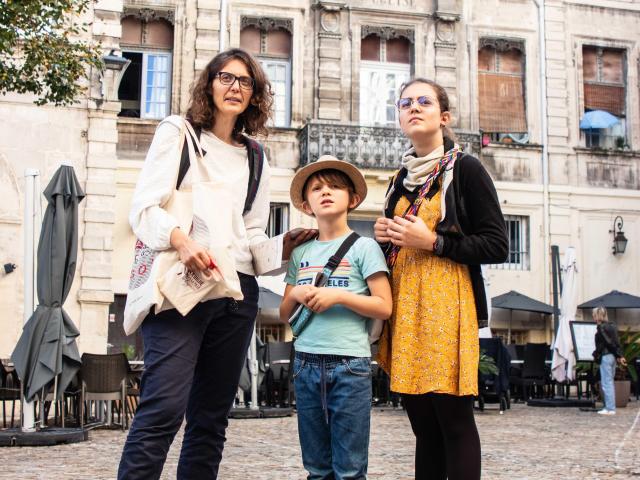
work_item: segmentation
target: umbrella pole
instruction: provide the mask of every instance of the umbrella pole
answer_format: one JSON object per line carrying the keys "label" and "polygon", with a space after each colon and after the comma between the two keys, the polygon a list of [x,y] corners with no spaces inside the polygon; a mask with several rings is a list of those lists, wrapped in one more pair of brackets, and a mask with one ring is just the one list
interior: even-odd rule
{"label": "umbrella pole", "polygon": [[251,340],[250,349],[250,355],[251,391],[251,410],[259,410],[258,401],[258,361],[257,357],[256,336],[256,327],[254,321],[254,326]]}
{"label": "umbrella pole", "polygon": [[513,310],[510,310],[510,316],[508,330],[507,344],[511,344],[511,336],[512,324],[512,320]]}
{"label": "umbrella pole", "polygon": [[[34,293],[36,248],[35,233],[35,212],[36,202],[39,201],[39,189],[36,191],[36,185],[39,184],[39,178],[40,172],[36,169],[25,169],[25,176],[24,244],[24,299],[23,322],[25,325],[33,313],[34,309]],[[24,432],[31,432],[35,431],[35,419],[33,402],[25,402],[24,390],[21,395],[22,415],[22,426],[21,430]],[[24,385],[24,379],[21,379],[21,385]]]}

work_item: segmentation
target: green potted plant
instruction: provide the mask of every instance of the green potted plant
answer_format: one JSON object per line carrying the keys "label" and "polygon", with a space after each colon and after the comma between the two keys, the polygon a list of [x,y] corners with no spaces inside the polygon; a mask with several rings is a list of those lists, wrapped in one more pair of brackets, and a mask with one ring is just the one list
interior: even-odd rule
{"label": "green potted plant", "polygon": [[614,379],[614,383],[616,402],[616,407],[626,407],[630,397],[630,393],[631,381],[637,382],[638,376],[635,366],[635,361],[640,355],[640,332],[630,332],[628,329],[620,333],[619,337],[623,352],[623,356],[627,363],[626,367],[618,362]]}
{"label": "green potted plant", "polygon": [[480,352],[479,364],[478,369],[480,374],[492,374],[496,375],[500,372],[497,367],[493,358],[487,355],[483,349],[481,349]]}
{"label": "green potted plant", "polygon": [[130,344],[123,344],[122,349],[122,351],[126,356],[128,360],[135,360],[136,354],[136,349],[134,345]]}

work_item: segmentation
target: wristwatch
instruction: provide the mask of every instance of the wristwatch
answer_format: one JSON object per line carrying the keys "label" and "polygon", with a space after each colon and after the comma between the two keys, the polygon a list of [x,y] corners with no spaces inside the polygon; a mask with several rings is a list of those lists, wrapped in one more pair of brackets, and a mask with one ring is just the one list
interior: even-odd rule
{"label": "wristwatch", "polygon": [[443,247],[444,243],[444,239],[441,235],[437,234],[432,246],[433,253],[439,256],[442,255]]}

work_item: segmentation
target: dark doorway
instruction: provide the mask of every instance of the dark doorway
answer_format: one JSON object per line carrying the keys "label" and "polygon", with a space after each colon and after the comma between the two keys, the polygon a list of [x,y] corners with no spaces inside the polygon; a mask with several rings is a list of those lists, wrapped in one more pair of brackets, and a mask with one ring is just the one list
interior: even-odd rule
{"label": "dark doorway", "polygon": [[116,294],[114,297],[114,302],[110,305],[109,312],[108,341],[108,353],[119,353],[124,352],[128,356],[130,360],[143,358],[143,344],[140,329],[130,336],[126,336],[123,328],[124,316],[124,310],[127,296],[123,294]]}

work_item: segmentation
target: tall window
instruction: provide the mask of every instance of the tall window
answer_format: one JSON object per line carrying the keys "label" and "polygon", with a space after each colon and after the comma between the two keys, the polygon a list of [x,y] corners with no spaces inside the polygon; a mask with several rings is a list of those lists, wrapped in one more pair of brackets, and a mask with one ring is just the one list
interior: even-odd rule
{"label": "tall window", "polygon": [[607,128],[598,129],[584,128],[586,147],[603,148],[623,148],[626,142],[625,137],[625,51],[618,49],[613,49],[589,46],[583,46],[583,55],[584,107],[585,113],[594,110],[603,110],[618,118],[618,123]]}
{"label": "tall window", "polygon": [[480,129],[494,141],[505,143],[524,143],[528,141],[526,116],[525,111],[525,88],[524,84],[525,58],[523,45],[519,42],[497,39],[481,39],[481,47],[478,53],[478,84]]}
{"label": "tall window", "polygon": [[401,85],[410,78],[412,50],[410,41],[405,37],[387,39],[375,34],[369,34],[361,40],[360,89],[360,100],[359,104],[360,120],[361,124],[390,126],[397,125],[397,110],[395,104]]}
{"label": "tall window", "polygon": [[271,238],[284,233],[289,230],[289,205],[285,203],[272,203],[270,206],[270,212],[267,230],[267,235]]}
{"label": "tall window", "polygon": [[359,218],[353,218],[349,217],[348,220],[348,224],[351,229],[356,232],[361,236],[367,237],[374,238],[374,232],[373,227],[376,220],[370,220]]}
{"label": "tall window", "polygon": [[509,252],[507,260],[503,264],[491,265],[494,268],[513,270],[529,270],[530,266],[529,217],[523,216],[505,215],[505,220],[509,242]]}
{"label": "tall window", "polygon": [[240,34],[240,46],[255,55],[262,65],[268,77],[274,92],[274,109],[273,126],[280,127],[289,127],[291,120],[291,58],[292,40],[291,33],[286,27],[290,28],[290,20],[282,19],[256,19],[244,17],[242,21],[243,27]]}
{"label": "tall window", "polygon": [[161,19],[148,21],[130,16],[122,19],[122,32],[121,47],[123,56],[132,62],[124,73],[118,92],[122,107],[119,116],[156,119],[161,119],[168,115],[170,110],[173,36],[173,27],[168,21]]}

